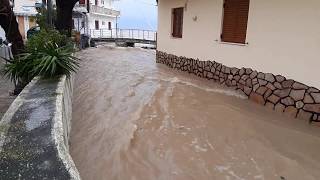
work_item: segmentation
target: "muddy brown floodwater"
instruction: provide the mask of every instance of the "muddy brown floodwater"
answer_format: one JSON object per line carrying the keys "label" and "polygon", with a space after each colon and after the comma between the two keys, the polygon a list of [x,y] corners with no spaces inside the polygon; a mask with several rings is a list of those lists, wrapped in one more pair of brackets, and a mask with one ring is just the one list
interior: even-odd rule
{"label": "muddy brown floodwater", "polygon": [[155,63],[155,52],[150,50],[102,47],[83,51],[78,55],[83,59],[81,71],[76,76],[74,100],[73,120],[71,136],[71,154],[81,175],[84,180],[259,180],[320,180],[320,127],[309,125],[306,121],[291,119],[248,101],[234,91],[184,73],[178,72],[161,65]]}

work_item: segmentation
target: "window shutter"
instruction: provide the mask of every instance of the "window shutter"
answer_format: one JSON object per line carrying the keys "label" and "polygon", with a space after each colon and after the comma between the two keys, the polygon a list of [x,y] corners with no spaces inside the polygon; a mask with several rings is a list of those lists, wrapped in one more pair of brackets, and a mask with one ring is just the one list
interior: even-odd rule
{"label": "window shutter", "polygon": [[177,35],[178,37],[182,38],[182,34],[183,20],[183,8],[179,8],[178,11],[178,16],[177,14],[178,18],[178,27],[177,30],[178,28],[177,32],[178,30]]}
{"label": "window shutter", "polygon": [[175,8],[173,11],[173,25],[172,36],[175,37],[176,37],[177,33],[177,12]]}
{"label": "window shutter", "polygon": [[183,16],[184,8],[177,8],[173,9],[172,20],[173,20],[172,35],[173,37],[182,38],[183,24]]}
{"label": "window shutter", "polygon": [[243,43],[243,45],[246,41],[247,28],[249,9],[250,0],[225,0],[224,9],[223,30],[221,37],[222,41],[226,42],[239,43]]}

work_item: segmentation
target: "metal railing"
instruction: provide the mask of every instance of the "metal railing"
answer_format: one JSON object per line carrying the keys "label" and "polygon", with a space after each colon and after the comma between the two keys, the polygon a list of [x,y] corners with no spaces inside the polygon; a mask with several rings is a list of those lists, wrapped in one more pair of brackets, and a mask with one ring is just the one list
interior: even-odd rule
{"label": "metal railing", "polygon": [[108,8],[98,6],[90,4],[90,12],[93,13],[103,14],[112,16],[116,16],[115,17],[120,15],[120,11],[115,10]]}
{"label": "metal railing", "polygon": [[96,38],[123,39],[143,40],[152,41],[156,41],[157,36],[157,32],[155,31],[150,30],[132,29],[100,29],[98,30],[93,29],[89,30],[89,33],[92,38]]}

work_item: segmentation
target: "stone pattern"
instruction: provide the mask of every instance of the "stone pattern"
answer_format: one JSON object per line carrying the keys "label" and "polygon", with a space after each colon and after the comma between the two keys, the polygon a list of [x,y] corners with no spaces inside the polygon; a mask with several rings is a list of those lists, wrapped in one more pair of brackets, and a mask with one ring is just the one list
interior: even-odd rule
{"label": "stone pattern", "polygon": [[310,122],[316,121],[320,122],[320,93],[319,89],[313,88],[280,75],[274,75],[270,73],[266,73],[258,72],[249,68],[242,68],[228,67],[220,63],[213,61],[201,61],[197,59],[188,58],[184,57],[180,57],[162,52],[157,50],[157,56],[156,61],[159,63],[164,64],[172,68],[191,73],[203,78],[214,81],[226,86],[235,88],[236,90],[245,95],[251,100],[259,104],[263,105],[276,111],[285,113],[289,117],[304,119]]}

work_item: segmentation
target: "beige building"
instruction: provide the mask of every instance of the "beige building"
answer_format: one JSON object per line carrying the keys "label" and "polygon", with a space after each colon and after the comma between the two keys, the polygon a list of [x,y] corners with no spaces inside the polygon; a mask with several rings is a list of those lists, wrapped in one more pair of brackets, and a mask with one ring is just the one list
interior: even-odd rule
{"label": "beige building", "polygon": [[19,25],[19,30],[24,40],[27,36],[27,31],[31,28],[35,26],[36,26],[36,16],[37,12],[35,6],[36,3],[41,1],[35,0],[15,0],[14,3],[14,12],[17,18],[17,21]]}
{"label": "beige building", "polygon": [[159,15],[157,61],[178,69],[192,73],[221,83],[239,89],[255,101],[280,111],[290,112],[292,116],[303,116],[307,119],[317,120],[320,113],[320,96],[318,88],[320,88],[319,71],[320,63],[319,59],[320,55],[320,0],[269,0],[265,1],[259,0],[158,0],[158,7]]}

